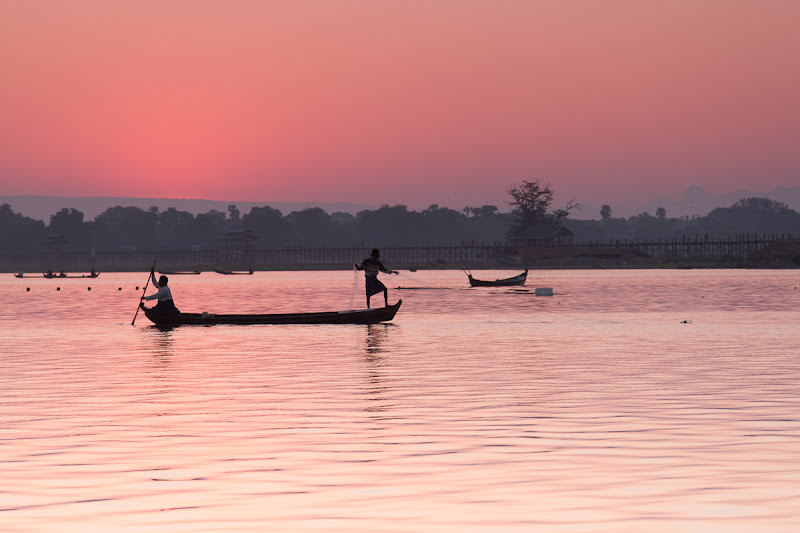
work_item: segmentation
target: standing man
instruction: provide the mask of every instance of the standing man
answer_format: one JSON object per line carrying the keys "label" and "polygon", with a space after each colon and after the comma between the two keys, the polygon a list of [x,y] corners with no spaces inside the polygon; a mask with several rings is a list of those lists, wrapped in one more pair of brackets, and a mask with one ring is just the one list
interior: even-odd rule
{"label": "standing man", "polygon": [[388,270],[379,260],[379,249],[373,249],[370,257],[363,260],[361,264],[353,264],[356,269],[365,271],[365,283],[367,308],[370,308],[370,297],[376,293],[383,292],[385,304],[388,308],[388,291],[384,284],[377,277],[379,272],[384,272],[388,274],[397,274],[397,271]]}
{"label": "standing man", "polygon": [[152,268],[151,270],[151,277],[153,285],[157,289],[157,292],[147,297],[142,297],[142,302],[140,302],[140,308],[145,308],[143,301],[158,299],[157,304],[151,309],[156,312],[162,314],[179,314],[180,312],[174,304],[170,289],[168,286],[168,279],[166,275],[161,275],[157,282]]}

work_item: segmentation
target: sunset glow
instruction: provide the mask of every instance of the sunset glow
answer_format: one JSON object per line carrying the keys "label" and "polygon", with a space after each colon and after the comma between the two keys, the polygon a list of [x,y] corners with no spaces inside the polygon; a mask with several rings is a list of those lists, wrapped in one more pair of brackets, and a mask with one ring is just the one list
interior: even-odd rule
{"label": "sunset glow", "polygon": [[572,1],[257,1],[18,1],[0,0],[0,194],[167,197],[262,201],[318,201],[462,206],[504,202],[509,184],[541,177],[555,184],[559,196],[599,202],[679,194],[692,183],[720,193],[742,187],[757,191],[800,184],[800,68],[796,59],[800,3],[789,0],[764,2],[721,0],[664,2],[648,0]]}

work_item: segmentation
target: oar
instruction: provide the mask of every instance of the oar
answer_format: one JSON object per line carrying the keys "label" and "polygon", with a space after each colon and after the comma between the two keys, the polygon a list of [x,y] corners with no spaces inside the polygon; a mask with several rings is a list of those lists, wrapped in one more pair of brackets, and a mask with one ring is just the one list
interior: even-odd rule
{"label": "oar", "polygon": [[[155,263],[156,265],[156,261],[155,259],[150,272],[148,275],[148,278],[143,290],[142,299],[143,299],[145,294],[151,278],[154,271]],[[132,322],[132,325],[134,325],[141,305],[141,298],[140,300],[140,305],[138,306]]]}

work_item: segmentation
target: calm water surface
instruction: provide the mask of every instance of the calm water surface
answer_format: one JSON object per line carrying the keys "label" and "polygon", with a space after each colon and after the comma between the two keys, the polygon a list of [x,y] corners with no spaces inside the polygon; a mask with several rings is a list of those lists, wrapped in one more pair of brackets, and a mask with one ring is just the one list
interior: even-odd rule
{"label": "calm water surface", "polygon": [[[797,532],[800,525],[800,271],[531,271],[526,289],[470,289],[461,271],[423,271],[385,278],[392,300],[404,299],[394,323],[381,325],[180,327],[166,332],[152,327],[142,313],[131,326],[146,273],[105,273],[93,280],[0,279],[0,523],[2,532],[213,532],[304,531]],[[352,272],[261,272],[251,276],[173,276],[170,283],[179,309],[203,312],[289,312],[363,307],[363,279],[353,300]],[[475,272],[482,279],[511,276],[517,272]],[[534,287],[553,287],[553,297],[535,297]]]}

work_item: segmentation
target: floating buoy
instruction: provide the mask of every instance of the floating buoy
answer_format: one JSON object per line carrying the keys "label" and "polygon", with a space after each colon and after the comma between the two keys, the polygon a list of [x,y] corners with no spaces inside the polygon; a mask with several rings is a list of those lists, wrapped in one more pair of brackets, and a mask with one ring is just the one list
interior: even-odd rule
{"label": "floating buoy", "polygon": [[26,291],[30,291],[30,287],[28,287],[27,286]]}
{"label": "floating buoy", "polygon": [[120,287],[117,289],[120,291],[123,289]]}
{"label": "floating buoy", "polygon": [[91,287],[88,287],[87,290],[90,291],[91,291]]}
{"label": "floating buoy", "polygon": [[683,324],[691,324],[692,322],[692,320],[684,320],[680,322]]}
{"label": "floating buoy", "polygon": [[59,291],[61,290],[60,287],[57,287],[56,290]]}

